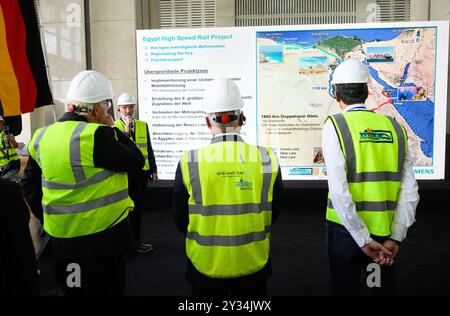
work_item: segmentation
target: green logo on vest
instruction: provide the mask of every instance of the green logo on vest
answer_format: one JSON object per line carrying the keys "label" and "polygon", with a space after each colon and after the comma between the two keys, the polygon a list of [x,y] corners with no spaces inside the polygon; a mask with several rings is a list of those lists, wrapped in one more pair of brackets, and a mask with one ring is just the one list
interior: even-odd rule
{"label": "green logo on vest", "polygon": [[393,143],[393,138],[392,133],[391,131],[387,131],[373,130],[369,128],[364,131],[365,132],[360,132],[360,143],[370,142],[375,143]]}
{"label": "green logo on vest", "polygon": [[241,189],[239,190],[252,190],[253,188],[253,184],[250,182],[246,181],[242,179],[240,181],[235,183],[235,186],[239,188]]}

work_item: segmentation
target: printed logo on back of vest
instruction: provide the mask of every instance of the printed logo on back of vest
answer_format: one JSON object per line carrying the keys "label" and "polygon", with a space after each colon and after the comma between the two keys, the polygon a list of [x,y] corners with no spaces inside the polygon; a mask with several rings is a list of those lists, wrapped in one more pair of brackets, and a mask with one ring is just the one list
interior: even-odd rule
{"label": "printed logo on back of vest", "polygon": [[365,132],[360,132],[360,143],[365,143],[369,142],[374,143],[394,143],[392,133],[391,131],[373,130],[369,128],[364,131]]}
{"label": "printed logo on back of vest", "polygon": [[253,185],[252,182],[249,182],[245,180],[241,179],[239,182],[235,182],[235,186],[239,188],[241,189],[239,190],[251,190],[253,189]]}

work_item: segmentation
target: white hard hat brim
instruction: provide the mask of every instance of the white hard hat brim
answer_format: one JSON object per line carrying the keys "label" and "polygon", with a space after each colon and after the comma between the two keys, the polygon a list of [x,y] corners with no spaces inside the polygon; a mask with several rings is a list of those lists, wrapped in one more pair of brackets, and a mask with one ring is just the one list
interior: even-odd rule
{"label": "white hard hat brim", "polygon": [[70,83],[66,99],[74,103],[81,103],[92,104],[100,102],[105,100],[109,100],[113,98],[113,93],[111,84],[109,80],[102,74],[96,71],[87,70],[86,71],[82,71],[75,76]]}
{"label": "white hard hat brim", "polygon": [[223,78],[219,78],[214,80],[207,85],[205,98],[204,99],[204,111],[207,113],[216,113],[236,111],[243,109],[244,104],[239,88],[235,82],[229,79]]}
{"label": "white hard hat brim", "polygon": [[356,60],[346,60],[337,67],[336,68],[333,73],[331,83],[332,85],[343,84],[367,84],[371,82],[371,77],[370,72],[367,65]]}

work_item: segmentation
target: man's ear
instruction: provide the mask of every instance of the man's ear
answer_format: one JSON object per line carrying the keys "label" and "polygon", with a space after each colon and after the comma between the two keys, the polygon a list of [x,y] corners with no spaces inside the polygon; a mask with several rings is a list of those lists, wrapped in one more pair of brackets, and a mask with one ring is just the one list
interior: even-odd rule
{"label": "man's ear", "polygon": [[94,117],[97,117],[99,112],[100,106],[100,104],[94,104],[93,106],[92,113]]}
{"label": "man's ear", "polygon": [[241,126],[245,125],[246,121],[246,117],[245,117],[244,113],[241,113],[239,116],[239,125]]}
{"label": "man's ear", "polygon": [[335,94],[335,98],[337,102],[340,102],[341,101],[341,97],[339,92],[336,91]]}
{"label": "man's ear", "polygon": [[211,129],[212,125],[210,121],[210,118],[207,116],[205,116],[205,120],[207,125],[209,129]]}

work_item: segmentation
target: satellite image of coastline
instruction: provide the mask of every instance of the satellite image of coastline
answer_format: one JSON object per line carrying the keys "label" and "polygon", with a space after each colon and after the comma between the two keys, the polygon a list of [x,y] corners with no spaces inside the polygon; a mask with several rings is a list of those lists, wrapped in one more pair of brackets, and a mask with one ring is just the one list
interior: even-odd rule
{"label": "satellite image of coastline", "polygon": [[[370,93],[366,105],[375,112],[393,117],[406,128],[409,139],[409,149],[413,152],[415,166],[433,166],[435,102],[436,27],[424,27],[422,28],[393,28],[304,31],[285,31],[257,32],[258,76],[258,144],[273,147],[278,151],[281,167],[292,167],[291,174],[316,175],[324,171],[323,159],[319,159],[321,154],[321,129],[328,116],[340,112],[337,102],[332,98],[331,81],[333,70],[346,59],[354,59],[364,62],[369,68],[372,78],[369,88]],[[310,170],[311,174],[307,174],[304,170]]]}

